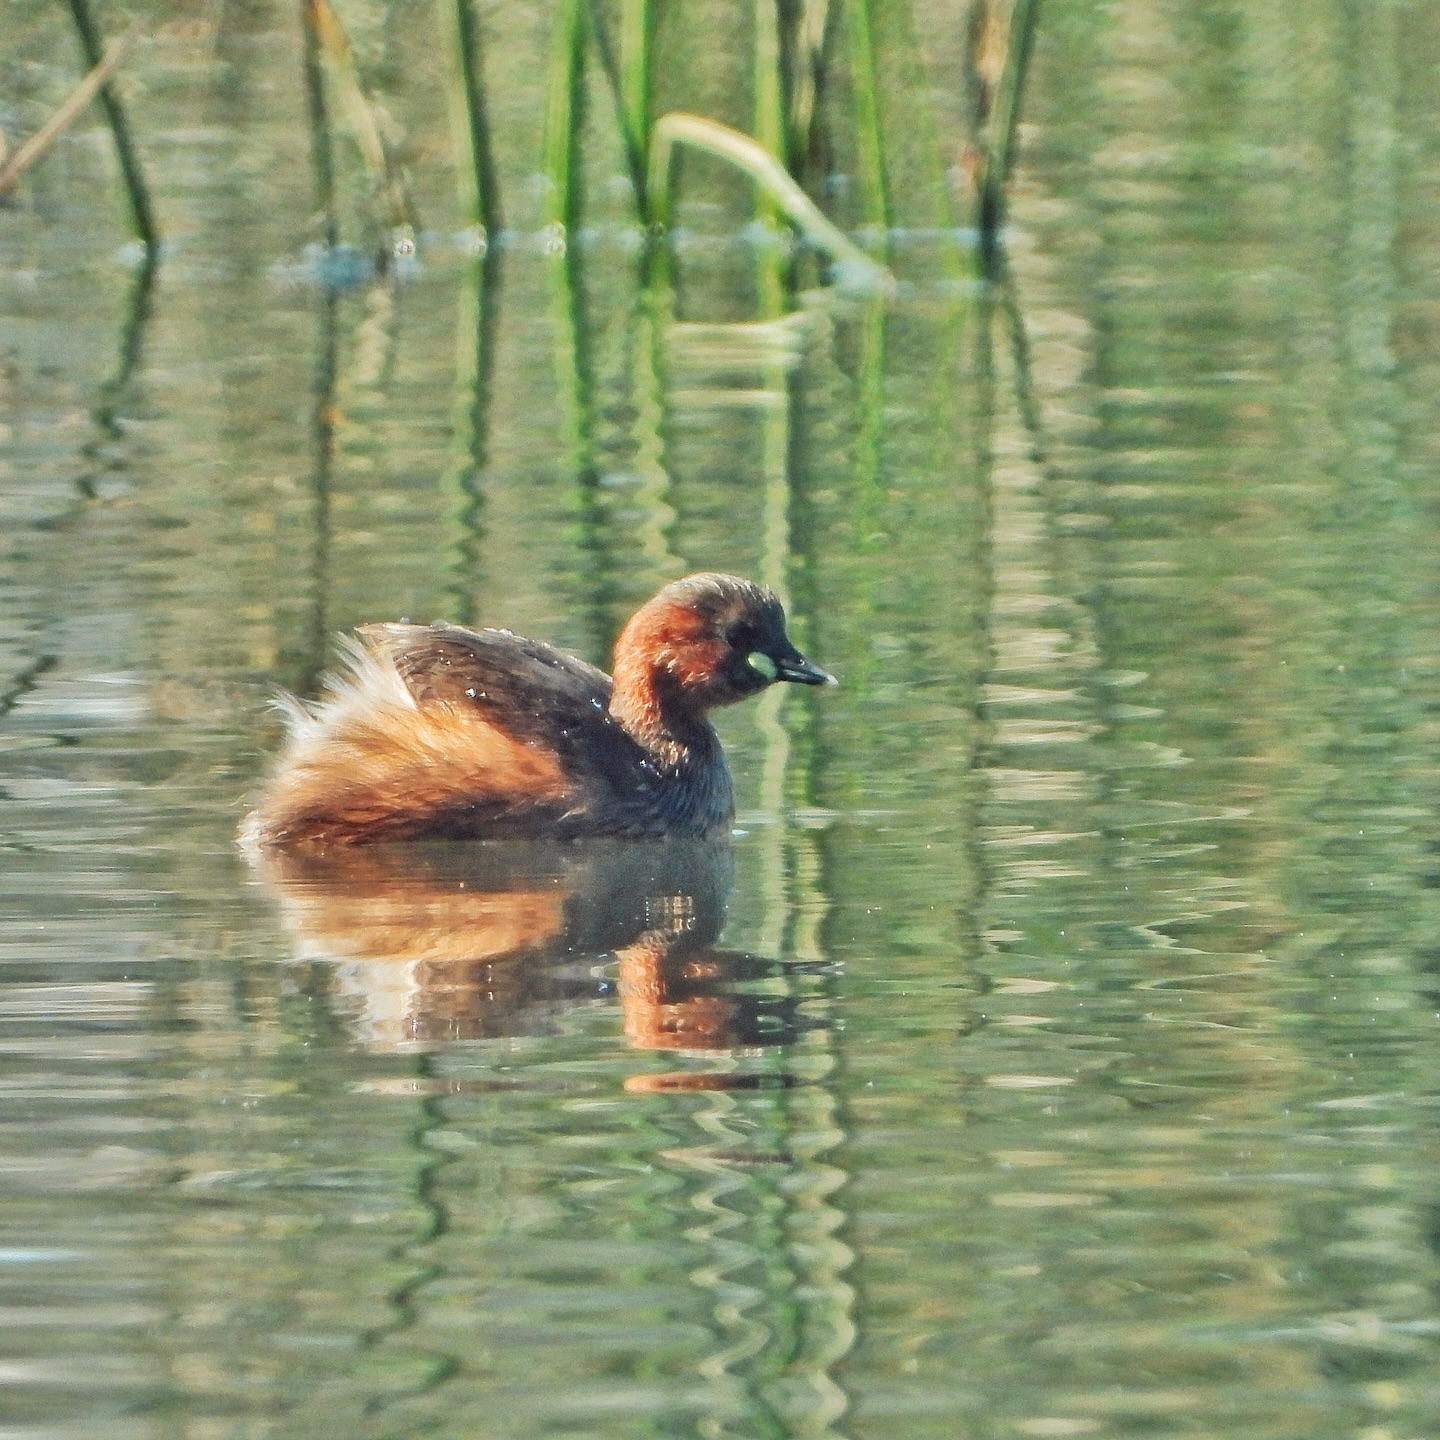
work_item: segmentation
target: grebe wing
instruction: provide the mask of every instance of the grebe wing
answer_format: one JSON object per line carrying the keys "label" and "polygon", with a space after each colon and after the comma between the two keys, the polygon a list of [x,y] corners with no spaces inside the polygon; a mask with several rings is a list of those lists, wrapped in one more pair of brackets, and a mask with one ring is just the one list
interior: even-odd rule
{"label": "grebe wing", "polygon": [[608,715],[612,681],[603,671],[549,645],[494,628],[476,631],[438,621],[434,625],[375,624],[358,627],[366,646],[389,660],[419,705],[442,704],[476,712],[487,722],[515,738],[547,745],[564,754],[587,749],[603,735],[608,746],[630,739]]}

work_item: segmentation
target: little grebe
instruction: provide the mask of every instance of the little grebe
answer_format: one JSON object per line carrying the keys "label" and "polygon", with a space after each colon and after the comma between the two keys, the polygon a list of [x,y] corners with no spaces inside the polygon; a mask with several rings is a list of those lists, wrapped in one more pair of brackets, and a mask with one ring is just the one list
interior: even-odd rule
{"label": "little grebe", "polygon": [[819,686],[833,679],[802,656],[787,637],[783,609],[772,592],[734,576],[703,572],[667,585],[629,620],[615,645],[614,679],[571,655],[500,629],[473,631],[452,625],[376,624],[359,628],[360,642],[348,642],[350,673],[331,682],[330,695],[312,706],[285,699],[291,731],[277,771],[241,831],[250,848],[513,836],[708,836],[727,828],[734,816],[730,776],[707,711],[755,695],[777,679]]}

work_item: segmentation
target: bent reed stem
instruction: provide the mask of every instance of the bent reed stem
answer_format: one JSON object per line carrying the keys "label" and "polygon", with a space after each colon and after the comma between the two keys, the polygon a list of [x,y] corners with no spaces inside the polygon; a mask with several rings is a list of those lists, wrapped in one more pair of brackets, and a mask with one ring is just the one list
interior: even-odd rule
{"label": "bent reed stem", "polygon": [[890,292],[895,282],[889,271],[861,250],[824,215],[774,155],[752,138],[713,120],[674,111],[656,120],[653,132],[647,183],[654,217],[661,224],[668,223],[670,204],[670,178],[675,144],[682,143],[729,162],[749,175],[808,238],[833,257],[841,282],[855,288]]}

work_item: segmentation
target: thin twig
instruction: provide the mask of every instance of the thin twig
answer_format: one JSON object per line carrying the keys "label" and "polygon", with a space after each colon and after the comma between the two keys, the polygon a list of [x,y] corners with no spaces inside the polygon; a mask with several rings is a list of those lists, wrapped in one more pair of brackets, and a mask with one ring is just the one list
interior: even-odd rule
{"label": "thin twig", "polygon": [[33,162],[40,157],[68,126],[85,110],[119,62],[138,29],[138,24],[109,44],[100,62],[92,67],[75,89],[46,123],[27,140],[20,145],[0,171],[0,193],[6,191]]}

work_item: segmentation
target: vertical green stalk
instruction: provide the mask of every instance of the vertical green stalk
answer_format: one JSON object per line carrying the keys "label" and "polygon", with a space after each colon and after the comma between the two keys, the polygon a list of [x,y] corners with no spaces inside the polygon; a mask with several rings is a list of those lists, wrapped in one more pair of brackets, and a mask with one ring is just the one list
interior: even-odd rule
{"label": "vertical green stalk", "polygon": [[[915,77],[921,99],[906,118],[906,124],[913,129],[912,151],[917,161],[908,179],[912,195],[920,185],[929,201],[930,222],[938,234],[952,233],[951,243],[942,243],[939,264],[950,281],[974,280],[978,268],[970,247],[961,248],[954,233],[960,218],[948,171],[951,161],[951,143],[942,141],[936,123],[935,108],[922,98],[929,90],[929,67],[916,37],[913,12],[904,11],[893,14],[887,27],[887,45],[891,53],[891,67]],[[887,204],[894,201],[886,191]]]}
{"label": "vertical green stalk", "polygon": [[[107,80],[100,89],[99,96],[113,138],[125,188],[133,233],[153,259],[159,244],[151,199],[131,136],[125,112],[114,86]],[[88,68],[93,69],[103,62],[105,48],[87,0],[67,0],[78,33]]]}
{"label": "vertical green stalk", "polygon": [[787,1203],[783,1224],[796,1307],[796,1343],[788,1360],[780,1406],[789,1435],[811,1437],[815,1440],[843,1440],[837,1426],[850,1406],[850,1398],[831,1372],[853,1349],[859,1334],[855,1321],[856,1291],[844,1278],[856,1254],[839,1236],[848,1217],[832,1198],[851,1179],[847,1171],[825,1157],[847,1139],[843,1116],[833,1088],[841,1060],[832,1026],[812,1031],[793,1047],[789,1065],[807,1082],[788,1091],[783,1098],[784,1136],[795,1163],[784,1192]]}
{"label": "vertical green stalk", "polygon": [[647,160],[653,112],[653,49],[656,8],[651,0],[621,0],[621,36],[618,48],[599,3],[590,3],[584,15],[615,105],[617,122],[636,201],[637,214],[647,225],[655,221],[649,210]]}
{"label": "vertical green stalk", "polygon": [[498,189],[484,93],[480,37],[470,0],[439,0],[441,26],[451,47],[451,61],[446,74],[459,206],[464,222],[476,230],[484,247],[501,226]]}
{"label": "vertical green stalk", "polygon": [[578,209],[578,175],[579,141],[582,124],[585,31],[584,0],[559,0],[549,64],[544,141],[544,170],[549,186],[549,213],[552,226],[562,227],[554,234],[552,249],[562,250]]}
{"label": "vertical green stalk", "polygon": [[[782,58],[777,0],[755,0],[754,87],[755,137],[760,145],[785,166],[787,157],[782,80]],[[762,251],[757,276],[760,295],[760,308],[763,318],[773,318],[781,313],[785,287],[785,258],[781,249],[783,236],[788,237],[780,207],[763,186],[755,187],[755,217],[762,230]]]}
{"label": "vertical green stalk", "polygon": [[[858,350],[854,388],[855,427],[851,441],[850,484],[850,514],[851,548],[857,577],[850,603],[853,622],[864,628],[877,622],[884,608],[878,597],[886,574],[883,557],[888,541],[887,495],[881,478],[884,434],[884,388],[886,353],[886,307],[876,296],[855,317]],[[863,695],[874,681],[879,659],[862,649],[850,657],[843,682]]]}
{"label": "vertical green stalk", "polygon": [[881,123],[871,18],[871,0],[846,0],[844,15],[849,51],[851,85],[853,98],[859,192],[863,225],[873,235],[872,248],[884,253],[888,231],[888,203],[881,136]]}
{"label": "vertical green stalk", "polygon": [[[759,942],[766,954],[781,955],[790,927],[788,863],[787,787],[791,755],[791,738],[782,716],[787,687],[773,684],[760,698],[755,721],[764,745],[758,798],[762,809],[771,819],[759,839],[764,856],[762,886],[764,922]],[[790,396],[784,362],[777,357],[763,371],[762,390],[776,400],[761,411],[761,456],[763,497],[758,578],[788,606],[788,573],[790,553]]]}
{"label": "vertical green stalk", "polygon": [[569,463],[579,476],[589,476],[593,468],[587,385],[583,354],[583,331],[578,276],[569,239],[578,208],[578,157],[582,115],[581,90],[584,72],[584,0],[559,0],[549,67],[543,161],[549,188],[547,212],[551,220],[545,245],[557,349],[556,362]]}
{"label": "vertical green stalk", "polygon": [[1002,257],[995,278],[995,298],[999,306],[987,305],[987,310],[996,309],[1004,321],[1011,343],[1011,357],[1017,411],[1027,434],[1030,448],[1030,458],[1038,465],[1044,465],[1047,459],[1043,420],[1039,400],[1035,392],[1029,340],[1014,278]]}
{"label": "vertical green stalk", "polygon": [[983,704],[983,683],[995,665],[994,472],[996,397],[993,326],[996,296],[989,285],[970,293],[952,293],[936,321],[935,364],[928,389],[933,474],[956,477],[973,476],[973,488],[956,507],[956,522],[948,546],[950,572],[970,577],[966,584],[948,586],[949,596],[936,598],[955,636],[965,647],[954,668],[955,682],[950,701],[956,713],[975,717],[975,724],[965,728],[963,767],[971,778],[956,787],[952,812],[960,835],[951,879],[953,904],[951,924],[960,955],[968,964],[984,950],[979,917],[990,857],[979,823],[983,770],[976,768],[992,734],[993,710]]}
{"label": "vertical green stalk", "polygon": [[[873,34],[871,0],[845,0],[844,20],[848,41],[861,214],[864,227],[873,237],[872,244],[883,256],[888,244],[889,214]],[[855,479],[862,514],[867,518],[858,531],[862,544],[870,544],[869,536],[880,529],[879,509],[883,499],[879,483],[880,451],[883,427],[883,381],[885,357],[886,311],[883,304],[873,299],[866,307],[861,323],[857,405],[860,422],[855,445]]]}
{"label": "vertical green stalk", "polygon": [[996,253],[999,232],[1005,219],[1005,189],[1013,164],[1014,148],[1024,84],[1033,43],[1039,0],[1013,0],[1004,63],[987,126],[982,154],[979,190],[979,221],[983,254],[989,259]]}
{"label": "vertical green stalk", "polygon": [[645,191],[645,158],[649,147],[653,83],[652,58],[654,8],[650,0],[621,0],[618,66],[620,113],[632,175],[637,187],[639,214],[648,215]]}
{"label": "vertical green stalk", "polygon": [[[775,1236],[777,1218],[784,1219],[783,1200],[768,1190],[758,1218],[750,1222],[757,1183],[722,1157],[754,1142],[753,1115],[743,1111],[732,1095],[718,1089],[699,1094],[686,1114],[702,1135],[703,1145],[667,1152],[699,1177],[688,1203],[698,1214],[686,1229],[686,1238],[707,1258],[690,1273],[695,1285],[711,1292],[715,1325],[712,1331],[713,1347],[697,1368],[709,1381],[722,1383],[731,1406],[743,1406],[744,1432],[758,1440],[790,1440],[808,1433],[789,1427],[766,1392],[775,1388],[776,1357],[785,1357],[794,1339],[778,1323],[792,1318],[794,1306],[785,1304],[793,1287],[793,1274],[773,1277],[777,1251],[783,1256],[784,1238]],[[758,1229],[766,1218],[769,1245],[743,1240],[747,1221]],[[732,1426],[720,1420],[697,1431],[706,1435],[734,1435]],[[733,1070],[735,1060],[728,1056],[716,1060]]]}
{"label": "vertical green stalk", "polygon": [[[763,368],[761,390],[774,401],[761,410],[761,460],[763,497],[758,578],[786,603],[789,548],[789,496],[790,398],[785,364],[779,354]],[[783,686],[772,686],[760,699],[756,723],[764,743],[759,802],[772,819],[763,836],[764,925],[761,944],[768,953],[780,954],[788,928],[788,893],[784,815],[791,740],[782,718]],[[786,153],[781,49],[777,0],[755,0],[754,73],[755,139],[783,165]],[[781,246],[783,212],[763,185],[755,188],[755,214],[764,234],[756,263],[760,319],[774,321],[783,314],[786,300],[786,258]]]}
{"label": "vertical green stalk", "polygon": [[754,21],[755,26],[753,79],[754,99],[754,132],[756,140],[788,168],[788,143],[784,116],[783,63],[777,0],[755,0]]}
{"label": "vertical green stalk", "polygon": [[475,250],[465,270],[458,306],[451,462],[441,483],[451,523],[452,549],[449,610],[453,619],[466,625],[476,619],[476,576],[482,547],[484,503],[483,477],[488,451],[490,393],[495,349],[499,253],[491,241],[503,226],[484,93],[480,37],[470,0],[439,0],[442,26],[451,46],[448,87],[459,209],[475,238]]}
{"label": "vertical green stalk", "polygon": [[109,439],[120,439],[125,434],[118,414],[129,396],[131,382],[140,364],[144,332],[151,317],[155,270],[153,259],[149,254],[135,275],[128,297],[120,341],[116,371],[101,387],[94,416]]}

